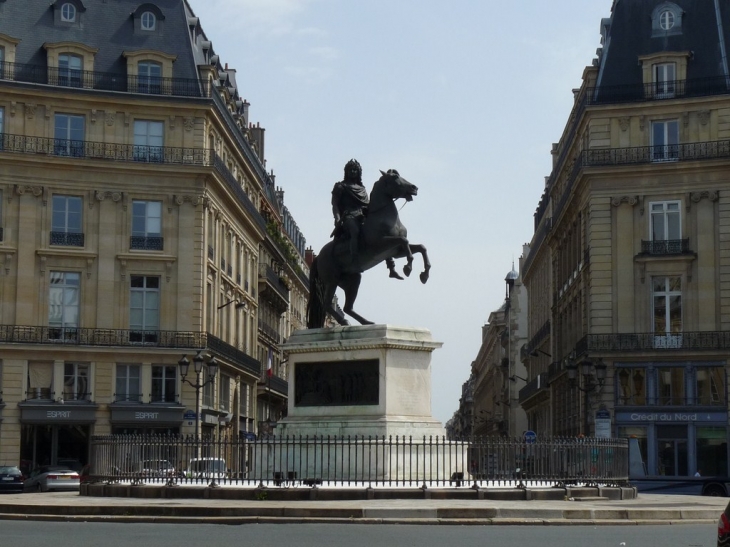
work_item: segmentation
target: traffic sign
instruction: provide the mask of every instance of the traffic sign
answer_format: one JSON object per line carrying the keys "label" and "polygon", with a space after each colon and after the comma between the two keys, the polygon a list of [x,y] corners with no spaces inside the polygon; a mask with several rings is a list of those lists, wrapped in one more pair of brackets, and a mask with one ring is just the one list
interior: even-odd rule
{"label": "traffic sign", "polygon": [[523,436],[524,440],[527,444],[533,444],[536,442],[537,436],[535,432],[531,430],[530,430],[523,432]]}

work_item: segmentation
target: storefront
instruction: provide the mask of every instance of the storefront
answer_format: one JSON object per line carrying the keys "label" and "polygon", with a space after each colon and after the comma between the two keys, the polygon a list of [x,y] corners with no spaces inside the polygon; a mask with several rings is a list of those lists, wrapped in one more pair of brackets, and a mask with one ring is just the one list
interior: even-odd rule
{"label": "storefront", "polygon": [[27,472],[41,465],[63,465],[78,471],[89,461],[89,442],[96,419],[96,413],[98,406],[94,404],[20,403],[21,439],[20,459],[23,470]]}
{"label": "storefront", "polygon": [[615,417],[618,436],[636,438],[641,457],[647,476],[686,477],[699,473],[704,476],[727,476],[730,472],[727,453],[728,423],[724,362],[690,363],[670,363],[628,364],[616,364],[617,384]]}
{"label": "storefront", "polygon": [[180,435],[184,409],[178,405],[171,406],[142,404],[117,403],[110,405],[111,415],[112,434],[157,435]]}

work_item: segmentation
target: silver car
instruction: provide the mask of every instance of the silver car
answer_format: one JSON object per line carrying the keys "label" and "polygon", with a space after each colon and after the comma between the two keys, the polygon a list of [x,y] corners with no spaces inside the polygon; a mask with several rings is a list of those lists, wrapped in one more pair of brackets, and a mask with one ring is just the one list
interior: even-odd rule
{"label": "silver car", "polygon": [[53,490],[79,490],[80,484],[79,473],[64,466],[43,466],[32,471],[28,479],[25,480],[24,487],[26,491],[30,491],[47,492]]}

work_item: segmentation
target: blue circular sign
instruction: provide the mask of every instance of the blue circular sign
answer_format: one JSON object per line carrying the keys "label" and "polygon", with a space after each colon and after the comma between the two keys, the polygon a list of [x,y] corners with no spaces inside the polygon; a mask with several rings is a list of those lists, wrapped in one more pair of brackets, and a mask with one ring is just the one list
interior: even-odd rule
{"label": "blue circular sign", "polygon": [[523,432],[523,437],[526,443],[528,444],[532,444],[536,442],[537,436],[535,432],[530,430]]}

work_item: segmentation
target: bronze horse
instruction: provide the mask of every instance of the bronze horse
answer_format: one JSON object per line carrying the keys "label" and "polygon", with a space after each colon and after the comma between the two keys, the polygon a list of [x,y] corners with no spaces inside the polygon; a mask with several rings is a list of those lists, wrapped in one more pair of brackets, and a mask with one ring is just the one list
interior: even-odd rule
{"label": "bronze horse", "polygon": [[403,269],[404,275],[409,276],[412,270],[413,253],[421,253],[425,269],[419,276],[422,283],[427,282],[431,265],[425,247],[420,244],[409,244],[407,237],[407,231],[401,222],[394,202],[401,197],[410,202],[417,194],[418,188],[400,176],[397,170],[387,170],[373,186],[367,214],[360,232],[357,258],[352,264],[348,264],[348,241],[333,240],[324,245],[310,269],[310,293],[307,311],[307,328],[323,328],[328,311],[343,325],[350,324],[333,309],[332,304],[337,287],[342,288],[345,294],[344,312],[363,324],[373,324],[354,311],[353,306],[357,296],[363,272],[385,260],[405,257],[407,261]]}

